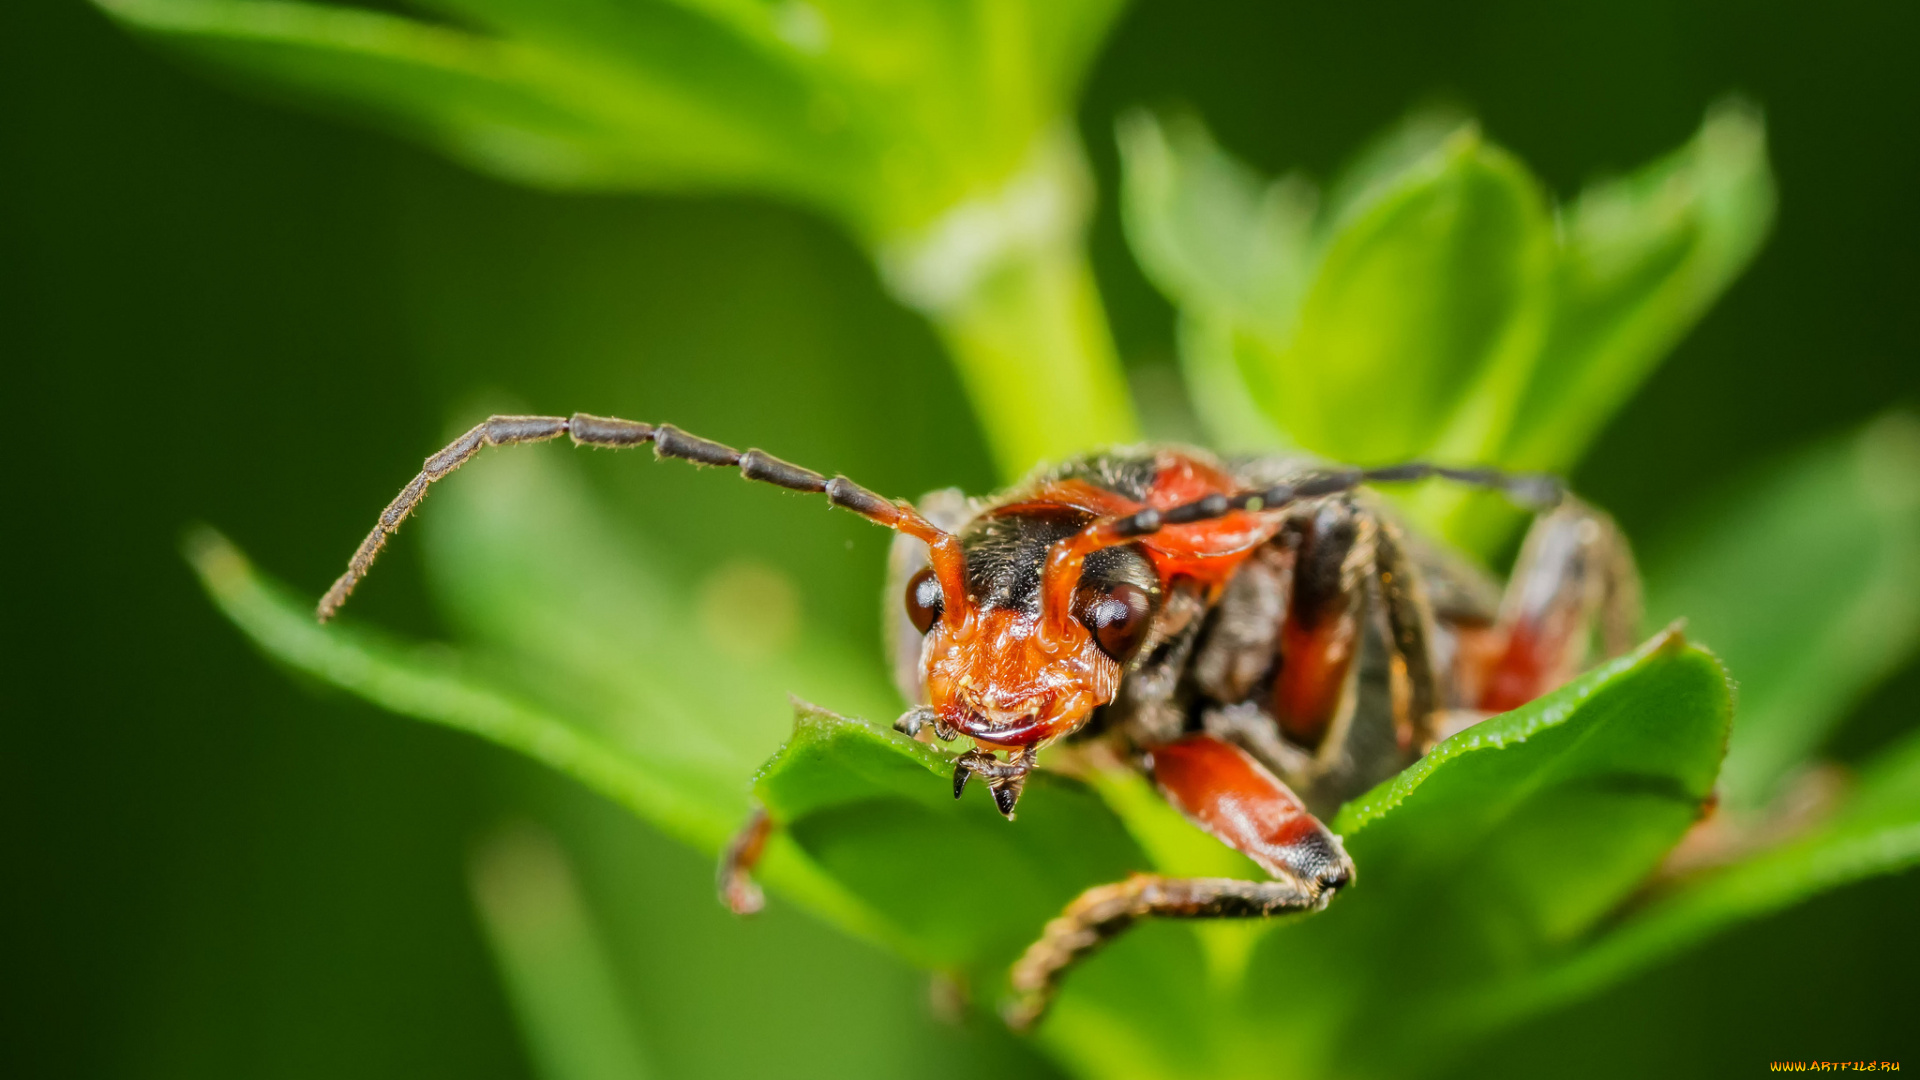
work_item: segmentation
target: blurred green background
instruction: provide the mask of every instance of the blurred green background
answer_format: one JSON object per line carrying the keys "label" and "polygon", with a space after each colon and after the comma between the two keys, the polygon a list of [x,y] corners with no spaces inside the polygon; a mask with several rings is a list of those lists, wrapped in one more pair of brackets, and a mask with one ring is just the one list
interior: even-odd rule
{"label": "blurred green background", "polygon": [[[388,494],[452,425],[494,405],[641,416],[850,474],[888,493],[991,485],[994,470],[932,330],[884,296],[865,257],[823,220],[760,200],[546,196],[474,176],[406,144],[225,91],[68,1],[17,0],[0,11],[6,167],[0,174],[8,401],[27,420],[10,478],[6,740],[0,787],[9,842],[0,1067],[9,1075],[529,1075],[531,1067],[488,954],[466,883],[474,846],[504,823],[530,819],[563,836],[613,950],[654,1072],[661,1076],[1051,1075],[1049,1065],[989,1025],[953,1026],[932,1017],[922,976],[781,906],[745,924],[718,909],[707,861],[525,761],[291,680],[262,661],[206,603],[175,551],[184,524],[211,521],[279,575],[317,594]],[[1100,182],[1095,264],[1122,354],[1141,386],[1161,385],[1172,361],[1172,312],[1134,267],[1114,216],[1113,116],[1131,104],[1191,104],[1227,146],[1264,171],[1332,168],[1410,105],[1437,98],[1464,104],[1559,193],[1663,153],[1693,132],[1704,104],[1732,88],[1764,106],[1781,193],[1780,222],[1757,262],[1608,430],[1575,479],[1649,550],[1697,498],[1778,454],[1918,397],[1920,82],[1911,5],[1833,5],[1815,14],[1780,5],[1175,5],[1146,2],[1126,14],[1094,70],[1080,117]],[[1911,873],[1844,891],[1740,930],[1583,1006],[1536,1020],[1488,1045],[1461,1075],[1747,1075],[1776,1057],[1917,1060],[1920,879]],[[587,472],[659,551],[696,581],[750,558],[797,582],[802,625],[872,642],[885,536],[854,520],[716,478],[602,455]],[[420,637],[443,637],[419,571],[420,544],[401,541],[356,614]],[[1909,669],[1875,694],[1837,734],[1831,753],[1855,761],[1915,723],[1920,673]]]}

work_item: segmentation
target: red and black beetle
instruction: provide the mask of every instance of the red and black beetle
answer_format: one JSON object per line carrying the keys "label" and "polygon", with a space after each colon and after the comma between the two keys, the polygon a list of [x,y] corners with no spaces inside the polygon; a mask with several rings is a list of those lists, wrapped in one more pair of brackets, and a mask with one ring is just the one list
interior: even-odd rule
{"label": "red and black beetle", "polygon": [[[1168,800],[1197,825],[1260,865],[1272,880],[1182,879],[1145,874],[1087,890],[1048,926],[1015,966],[1009,1020],[1021,1027],[1037,1019],[1070,964],[1142,917],[1256,917],[1323,907],[1356,873],[1340,842],[1316,817],[1401,769],[1446,734],[1554,688],[1586,664],[1596,632],[1605,653],[1624,651],[1638,619],[1638,582],[1626,543],[1611,521],[1546,477],[1415,463],[1379,468],[1334,467],[1280,456],[1220,460],[1191,447],[1145,446],[1099,452],[1042,470],[1007,493],[981,500],[942,490],[911,506],[753,450],[741,452],[672,427],[578,414],[571,417],[493,416],[435,455],[387,508],[317,608],[322,621],[332,616],[430,486],[484,447],[569,437],[578,445],[653,448],[657,456],[739,468],[745,478],[814,494],[898,532],[891,558],[890,608],[898,683],[914,705],[895,725],[909,735],[973,742],[956,760],[954,795],[978,776],[1010,819],[1039,749],[1060,740],[1103,740],[1147,772]],[[1537,514],[1504,593],[1480,569],[1403,529],[1365,487],[1437,477],[1499,491]],[[736,909],[752,903],[745,878],[765,834],[762,819],[730,848],[722,879]]]}

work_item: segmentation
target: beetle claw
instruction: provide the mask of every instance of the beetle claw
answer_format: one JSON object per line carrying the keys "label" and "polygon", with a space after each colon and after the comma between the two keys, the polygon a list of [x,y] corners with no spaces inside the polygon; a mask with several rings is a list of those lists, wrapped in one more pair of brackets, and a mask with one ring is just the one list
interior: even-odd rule
{"label": "beetle claw", "polygon": [[990,753],[977,747],[956,758],[954,776],[954,795],[959,799],[972,775],[979,774],[987,781],[996,807],[1006,818],[1011,819],[1034,761],[1031,748],[1003,762]]}
{"label": "beetle claw", "polygon": [[954,786],[955,799],[961,797],[967,783],[975,773],[983,774],[991,783],[997,777],[1000,765],[991,752],[975,747],[960,755],[955,761]]}
{"label": "beetle claw", "polygon": [[992,785],[990,789],[997,807],[1007,819],[1013,819],[1016,804],[1023,786],[1024,777]]}
{"label": "beetle claw", "polygon": [[900,716],[893,724],[894,729],[912,738],[919,739],[922,732],[929,724],[933,725],[937,735],[942,726],[935,711],[925,706],[916,706]]}

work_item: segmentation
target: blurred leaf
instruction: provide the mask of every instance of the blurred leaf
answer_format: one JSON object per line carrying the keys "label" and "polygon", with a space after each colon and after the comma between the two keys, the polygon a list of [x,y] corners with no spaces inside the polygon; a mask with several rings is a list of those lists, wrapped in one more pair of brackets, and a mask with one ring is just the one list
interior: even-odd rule
{"label": "blurred leaf", "polygon": [[689,630],[702,625],[685,590],[668,586],[601,517],[572,471],[538,450],[497,456],[436,486],[431,507],[420,514],[436,584],[475,642],[463,649],[402,647],[353,628],[318,626],[308,605],[262,583],[239,554],[218,537],[196,543],[194,559],[216,600],[271,655],[394,711],[470,730],[576,776],[687,842],[716,851],[748,813],[748,779],[785,736],[789,692],[809,693],[886,713],[896,701],[878,665],[819,635],[802,635],[787,652],[747,658]]}
{"label": "blurred leaf", "polygon": [[1831,821],[1808,836],[1693,879],[1658,896],[1641,911],[1585,948],[1537,977],[1490,994],[1474,1004],[1482,1023],[1503,1022],[1578,1000],[1633,975],[1739,923],[1772,914],[1831,889],[1920,865],[1920,735],[1912,735],[1868,766],[1849,802]]}
{"label": "blurred leaf", "polygon": [[1124,116],[1116,129],[1126,173],[1122,194],[1122,217],[1138,260],[1157,286],[1180,303],[1184,314],[1208,322],[1223,320],[1255,329],[1275,341],[1286,339],[1313,266],[1312,232],[1317,196],[1309,182],[1295,173],[1270,182],[1220,150],[1197,119],[1185,113],[1160,121],[1144,111]]}
{"label": "blurred leaf", "polygon": [[1777,463],[1731,492],[1702,505],[1648,561],[1650,605],[1658,618],[1687,617],[1692,634],[1714,647],[1740,679],[1740,707],[1723,776],[1724,795],[1734,810],[1751,810],[1770,798],[1784,777],[1818,748],[1835,723],[1920,646],[1920,420],[1894,412],[1855,433]]}
{"label": "blurred leaf", "polygon": [[[525,180],[634,188],[720,187],[775,191],[824,207],[870,242],[918,227],[971,196],[996,188],[1023,165],[1032,149],[1071,110],[1071,94],[1119,5],[1103,0],[979,9],[933,3],[903,4],[881,18],[860,4],[797,0],[782,3],[438,0],[434,4],[465,29],[352,7],[278,0],[98,0],[115,18],[264,80],[376,111],[480,165]],[[542,162],[541,142],[570,152]]]}
{"label": "blurred leaf", "polygon": [[[1258,401],[1300,444],[1343,461],[1378,462],[1419,456],[1447,439],[1456,414],[1482,398],[1497,403],[1524,367],[1539,331],[1540,297],[1550,254],[1550,227],[1543,195],[1522,166],[1465,129],[1391,182],[1328,237],[1291,340],[1281,350],[1243,345],[1237,355]],[[1507,417],[1487,414],[1476,423],[1505,424]]]}
{"label": "blurred leaf", "polygon": [[1524,468],[1563,470],[1575,463],[1608,419],[1753,258],[1771,225],[1775,200],[1761,116],[1750,107],[1734,101],[1714,106],[1694,139],[1673,154],[1623,178],[1589,186],[1562,212],[1551,329],[1500,456],[1501,463]]}
{"label": "blurred leaf", "polygon": [[1295,442],[1250,398],[1235,353],[1234,330],[1226,319],[1206,319],[1182,312],[1177,321],[1177,342],[1181,374],[1188,396],[1215,449],[1227,454],[1258,454],[1293,448]]}
{"label": "blurred leaf", "polygon": [[[596,712],[591,703],[604,686],[571,697],[588,711],[576,714],[529,703],[530,695],[500,685],[518,666],[495,657],[483,660],[442,645],[404,645],[338,621],[325,627],[315,621],[311,604],[259,575],[241,553],[217,533],[202,528],[187,538],[187,556],[215,604],[270,657],[388,710],[477,735],[567,775],[681,841],[704,851],[718,852],[746,817],[752,764],[737,766],[739,750],[705,741],[698,725],[673,725],[674,690],[685,692],[688,683],[663,679],[655,689],[663,713],[625,718],[659,739],[634,741],[634,730]],[[872,914],[809,863],[780,848],[769,853],[762,875],[847,932],[907,951],[900,940],[881,937]],[[690,671],[695,690],[714,688],[698,676],[711,669]],[[545,689],[558,691],[566,681],[565,668]]]}
{"label": "blurred leaf", "polygon": [[[1264,448],[1292,445],[1329,458],[1367,464],[1414,458],[1558,471],[1570,469],[1606,420],[1750,259],[1771,222],[1772,190],[1759,118],[1748,108],[1717,106],[1691,144],[1631,176],[1592,187],[1552,221],[1539,185],[1516,160],[1485,143],[1471,124],[1450,112],[1420,111],[1380,138],[1338,179],[1316,214],[1311,187],[1295,175],[1270,184],[1220,150],[1196,121],[1131,117],[1121,128],[1126,226],[1130,242],[1149,275],[1181,308],[1180,345],[1192,395],[1216,436],[1235,450],[1254,450],[1263,433],[1234,403],[1236,384],[1280,429]],[[1485,552],[1514,520],[1455,489],[1418,490],[1411,509],[1454,540]]]}
{"label": "blurred leaf", "polygon": [[[1298,175],[1268,184],[1219,149],[1196,120],[1162,123],[1138,113],[1121,127],[1127,234],[1144,267],[1196,326],[1182,335],[1182,347],[1228,343],[1248,390],[1291,442],[1328,457],[1368,463],[1411,456],[1438,443],[1463,404],[1516,381],[1537,333],[1552,247],[1544,198],[1524,168],[1484,142],[1471,126],[1423,113],[1382,140],[1336,187],[1335,207],[1316,218],[1314,190]],[[1220,362],[1207,355],[1187,357],[1188,370],[1217,378]],[[1202,401],[1223,396],[1216,384],[1195,388]]]}
{"label": "blurred leaf", "polygon": [[[877,657],[820,633],[802,633],[772,654],[742,653],[717,637],[696,603],[694,583],[648,550],[633,529],[618,527],[586,487],[570,448],[544,447],[494,455],[439,484],[418,525],[431,584],[472,650],[487,657],[498,677],[525,687],[537,700],[564,703],[570,715],[589,717],[594,731],[664,772],[732,829],[747,814],[747,779],[786,737],[789,694],[806,694],[887,716],[899,706]],[[819,500],[819,514],[838,513]]]}
{"label": "blurred leaf", "polygon": [[1920,820],[1920,730],[1916,730],[1878,754],[1863,767],[1845,806],[1834,822],[1837,827],[1872,823],[1892,823]]}
{"label": "blurred leaf", "polygon": [[600,935],[578,891],[571,868],[552,837],[528,824],[505,829],[481,847],[472,864],[471,887],[481,920],[539,1074],[544,1080],[640,1080],[651,1073]]}
{"label": "blurred leaf", "polygon": [[1317,229],[1330,234],[1398,185],[1410,169],[1443,150],[1447,141],[1476,128],[1471,115],[1449,105],[1425,105],[1416,108],[1366,143],[1332,180]]}
{"label": "blurred leaf", "polygon": [[1249,397],[1234,355],[1235,325],[1252,326],[1269,339],[1284,340],[1292,325],[1311,267],[1315,191],[1298,175],[1266,183],[1250,169],[1219,150],[1196,118],[1180,114],[1162,123],[1143,111],[1123,116],[1117,130],[1125,169],[1121,213],[1140,266],[1161,290],[1180,304],[1179,354],[1189,395],[1217,449],[1230,452],[1267,450],[1289,441]]}
{"label": "blurred leaf", "polygon": [[202,529],[187,538],[187,555],[212,599],[265,653],[295,669],[394,712],[465,731],[523,754],[577,780],[690,843],[716,849],[736,822],[689,796],[678,779],[649,760],[624,753],[579,722],[531,704],[478,673],[450,648],[431,646],[405,646],[360,629],[337,625],[325,628],[315,621],[311,603],[258,575],[243,555],[218,533]]}
{"label": "blurred leaf", "polygon": [[347,106],[489,172],[542,186],[657,191],[750,191],[794,200],[832,216],[871,254],[894,297],[928,315],[950,348],[998,460],[1009,479],[1042,461],[1137,437],[1135,422],[1083,245],[1092,190],[1071,121],[1078,83],[1119,7],[1117,0],[1058,0],[957,4],[926,0],[877,7],[854,0],[633,0],[432,0],[452,22],[436,23],[344,6],[276,0],[95,0],[126,25],[305,99]]}
{"label": "blurred leaf", "polygon": [[528,41],[483,36],[446,26],[355,8],[264,0],[100,0],[110,13],[148,33],[158,34],[204,57],[321,102],[338,102],[433,144],[470,165],[523,182],[560,187],[666,187],[744,181],[769,164],[772,149],[746,128],[660,87],[645,87],[602,64],[584,64]]}

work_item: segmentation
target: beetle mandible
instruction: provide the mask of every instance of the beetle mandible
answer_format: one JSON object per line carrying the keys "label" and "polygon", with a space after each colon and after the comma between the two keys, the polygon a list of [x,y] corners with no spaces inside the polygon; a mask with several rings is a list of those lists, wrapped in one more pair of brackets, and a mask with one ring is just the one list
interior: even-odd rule
{"label": "beetle mandible", "polygon": [[[1404,767],[1449,733],[1557,687],[1587,663],[1595,638],[1608,656],[1628,648],[1639,616],[1638,579],[1627,543],[1612,521],[1546,476],[1415,462],[1378,468],[1334,467],[1281,455],[1222,460],[1194,448],[1154,445],[1105,450],[1042,469],[1008,491],[982,500],[940,490],[911,505],[750,449],[743,452],[672,427],[576,413],[570,417],[492,416],[432,456],[387,508],[317,607],[322,622],[333,616],[431,486],[485,447],[570,438],[577,445],[622,448],[651,444],[656,456],[739,469],[744,478],[815,494],[897,533],[890,556],[889,602],[896,681],[913,706],[894,725],[912,737],[972,741],[955,762],[955,797],[977,776],[1010,820],[1039,750],[1059,740],[1103,740],[1147,773],[1174,808],[1271,875],[1267,881],[1139,875],[1087,890],[1046,927],[1013,968],[1007,1020],[1023,1029],[1039,1019],[1070,966],[1143,917],[1260,917],[1320,909],[1355,878],[1355,865],[1319,816]],[[1504,592],[1479,568],[1406,530],[1366,486],[1435,478],[1496,490],[1535,515]],[[759,814],[730,847],[722,863],[722,896],[740,912],[759,906],[748,876],[770,824]]]}

